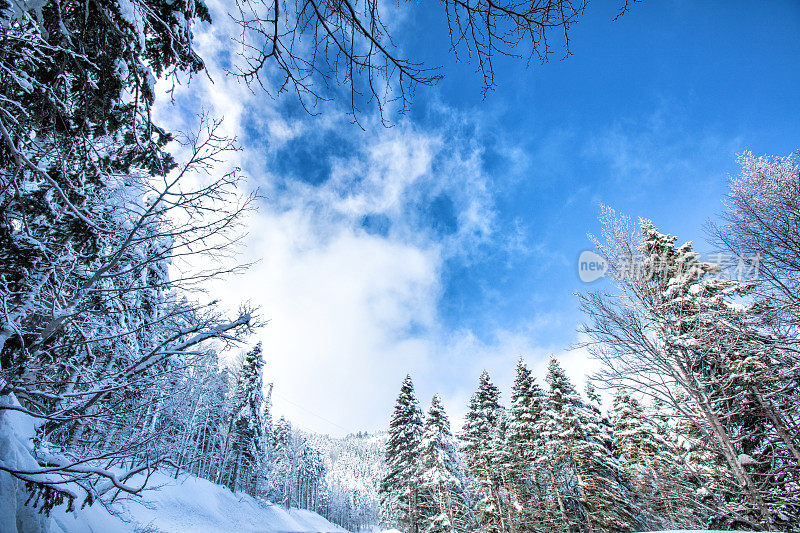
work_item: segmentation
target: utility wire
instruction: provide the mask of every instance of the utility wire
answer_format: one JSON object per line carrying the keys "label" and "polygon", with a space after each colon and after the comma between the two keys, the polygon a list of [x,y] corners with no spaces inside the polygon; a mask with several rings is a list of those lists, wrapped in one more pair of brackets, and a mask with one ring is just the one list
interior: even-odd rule
{"label": "utility wire", "polygon": [[290,400],[281,394],[276,392],[273,389],[273,394],[274,394],[283,400],[292,405],[311,415],[316,417],[348,433],[351,433],[348,429],[318,414]]}

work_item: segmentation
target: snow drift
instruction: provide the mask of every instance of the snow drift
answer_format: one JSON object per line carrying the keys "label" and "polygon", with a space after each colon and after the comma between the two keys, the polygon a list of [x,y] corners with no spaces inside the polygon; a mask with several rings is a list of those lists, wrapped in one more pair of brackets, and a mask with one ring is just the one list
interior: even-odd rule
{"label": "snow drift", "polygon": [[[0,533],[80,533],[89,532],[122,533],[132,532],[165,533],[201,532],[212,533],[248,532],[269,533],[347,533],[344,529],[329,522],[317,514],[306,510],[288,509],[261,501],[242,493],[233,493],[226,488],[193,476],[182,475],[175,479],[165,473],[157,472],[151,476],[148,490],[143,491],[141,495],[118,501],[109,510],[98,504],[82,509],[76,501],[76,511],[66,512],[66,505],[57,506],[48,518],[25,504],[27,496],[24,484],[0,469]],[[32,455],[33,420],[28,416],[15,410],[0,409],[0,465],[7,468],[34,469],[38,466]],[[0,402],[9,405],[19,405],[13,395],[0,396]]]}
{"label": "snow drift", "polygon": [[243,493],[233,493],[226,488],[192,476],[181,476],[176,480],[162,473],[157,473],[151,477],[152,485],[159,488],[144,491],[140,497],[119,503],[119,516],[113,516],[100,506],[95,506],[67,514],[62,510],[52,513],[51,532],[56,533],[74,533],[86,531],[127,532],[139,531],[178,533],[188,532],[227,533],[233,532],[284,533],[341,533],[346,531],[312,512],[298,509],[286,509],[280,506],[265,503]]}

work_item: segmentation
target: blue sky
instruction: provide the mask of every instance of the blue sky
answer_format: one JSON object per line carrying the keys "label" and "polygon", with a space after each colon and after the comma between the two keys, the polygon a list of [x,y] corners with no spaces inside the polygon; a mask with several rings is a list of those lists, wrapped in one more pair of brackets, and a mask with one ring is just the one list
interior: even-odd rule
{"label": "blue sky", "polygon": [[408,56],[442,67],[446,78],[434,88],[420,88],[408,114],[387,130],[367,111],[362,130],[350,123],[343,109],[329,104],[320,118],[299,113],[291,100],[273,100],[260,93],[250,93],[222,72],[228,46],[224,16],[198,40],[216,83],[200,79],[178,92],[178,113],[164,101],[159,111],[165,122],[180,127],[198,103],[225,119],[230,133],[238,136],[244,149],[227,164],[239,164],[265,196],[258,214],[249,221],[251,234],[242,258],[260,260],[250,273],[210,289],[231,303],[250,299],[271,322],[257,337],[265,343],[268,380],[275,382],[275,409],[306,429],[335,433],[384,427],[404,374],[413,374],[423,403],[437,391],[457,421],[483,367],[507,390],[517,357],[523,356],[540,374],[550,354],[558,355],[577,380],[592,366],[582,351],[569,350],[581,319],[573,292],[588,289],[577,279],[577,256],[590,246],[586,233],[599,231],[597,219],[603,203],[631,216],[651,218],[659,228],[707,249],[702,225],[720,211],[737,152],[787,155],[800,147],[800,5],[796,2],[733,2],[645,1],[614,23],[617,3],[596,1],[571,32],[571,56],[562,61],[558,48],[548,64],[501,59],[495,64],[498,87],[483,100],[475,67],[452,59],[439,3],[401,3],[395,38]]}
{"label": "blue sky", "polygon": [[[430,120],[428,99],[432,96],[459,110],[478,110],[490,135],[486,166],[493,178],[499,231],[505,234],[522,231],[524,249],[508,253],[490,250],[466,268],[456,261],[448,275],[441,311],[451,325],[466,324],[485,333],[493,324],[513,322],[554,311],[570,315],[575,303],[567,294],[581,288],[571,270],[578,252],[588,245],[586,233],[597,228],[598,205],[603,202],[635,217],[644,216],[685,239],[703,239],[702,223],[720,209],[728,175],[736,171],[735,154],[744,150],[784,155],[800,147],[800,35],[796,30],[800,17],[800,5],[795,2],[769,2],[757,7],[748,2],[645,2],[614,23],[614,2],[595,2],[572,32],[571,57],[523,70],[519,61],[503,61],[498,73],[499,88],[480,101],[480,79],[462,65],[447,64],[448,76],[437,89],[420,98],[410,117],[423,125]],[[514,143],[527,160],[512,173],[491,155],[492,143]],[[445,55],[447,41],[440,39],[412,50],[416,58],[428,52],[430,64]],[[540,342],[565,341],[573,334],[568,323],[567,331],[543,331]],[[433,22],[425,35],[442,35]]]}

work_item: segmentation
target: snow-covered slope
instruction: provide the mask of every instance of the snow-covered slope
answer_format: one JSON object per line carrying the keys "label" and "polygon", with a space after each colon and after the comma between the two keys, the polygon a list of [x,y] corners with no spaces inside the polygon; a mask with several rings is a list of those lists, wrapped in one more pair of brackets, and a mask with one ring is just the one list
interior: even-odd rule
{"label": "snow-covered slope", "polygon": [[[311,511],[284,508],[259,501],[246,494],[232,492],[226,488],[192,476],[184,475],[177,479],[159,472],[152,475],[148,486],[154,488],[143,492],[140,496],[116,502],[110,511],[99,504],[67,513],[65,505],[55,508],[48,519],[24,504],[27,497],[22,483],[0,469],[0,533],[145,533],[173,533],[193,532],[216,533],[347,533],[344,529],[329,522]],[[0,409],[0,465],[9,468],[33,469],[38,466],[31,454],[31,437],[34,432],[33,422],[28,416],[14,410]],[[0,396],[0,403],[19,406],[13,395]]]}
{"label": "snow-covered slope", "polygon": [[182,476],[177,480],[157,472],[150,480],[159,489],[145,491],[139,499],[122,502],[119,507],[120,516],[112,516],[99,505],[72,513],[66,513],[62,510],[52,513],[51,531],[55,533],[111,532],[186,532],[229,533],[233,532],[284,533],[341,533],[346,531],[310,511],[286,508],[261,502],[245,494],[232,492],[222,486],[191,476]]}
{"label": "snow-covered slope", "polygon": [[[29,416],[13,409],[0,408],[0,467],[15,470],[35,470],[39,466],[31,454],[32,446],[31,438],[35,432],[33,419]],[[0,533],[37,533],[46,531],[47,519],[25,504],[28,496],[23,483],[4,470],[0,469]],[[21,407],[14,395],[0,395],[0,407]],[[5,385],[0,379],[0,389]]]}

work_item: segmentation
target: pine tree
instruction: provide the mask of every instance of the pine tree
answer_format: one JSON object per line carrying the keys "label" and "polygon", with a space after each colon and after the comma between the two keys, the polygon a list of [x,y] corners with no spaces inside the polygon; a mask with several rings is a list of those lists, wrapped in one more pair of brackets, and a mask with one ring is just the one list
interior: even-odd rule
{"label": "pine tree", "polygon": [[514,512],[514,531],[530,531],[535,529],[537,523],[541,522],[542,499],[539,487],[539,471],[533,467],[541,444],[540,426],[544,407],[543,393],[526,364],[521,358],[517,363],[515,380],[512,387],[510,414],[507,433],[507,448],[509,452],[510,481],[509,492],[512,499],[512,508]]}
{"label": "pine tree", "polygon": [[508,520],[502,474],[505,466],[497,463],[502,459],[501,433],[504,429],[501,425],[503,410],[499,402],[501,392],[492,382],[487,372],[483,371],[479,379],[478,391],[472,396],[460,438],[468,467],[483,497],[478,503],[478,530],[493,533],[508,531]]}
{"label": "pine tree", "polygon": [[386,445],[387,474],[382,481],[380,489],[382,515],[382,522],[389,527],[399,526],[410,533],[420,533],[419,482],[422,434],[423,434],[423,416],[415,396],[413,383],[410,376],[406,376],[396,402],[389,429],[389,438]]}
{"label": "pine tree", "polygon": [[263,467],[265,447],[263,410],[264,406],[262,371],[263,364],[261,343],[245,354],[243,365],[239,372],[233,399],[233,409],[229,427],[228,450],[230,464],[225,482],[230,489],[234,491],[241,489],[255,495],[256,481]]}
{"label": "pine tree", "polygon": [[792,436],[780,404],[767,399],[783,387],[779,374],[769,369],[780,367],[773,339],[759,331],[753,323],[758,310],[735,298],[747,295],[751,289],[751,284],[718,276],[719,265],[701,261],[691,242],[675,247],[676,237],[660,233],[650,221],[641,221],[645,259],[653,265],[653,282],[660,288],[658,330],[665,351],[682,367],[682,389],[697,416],[697,428],[706,433],[726,462],[730,480],[722,485],[728,505],[727,516],[720,516],[719,526],[750,523],[777,526],[796,513],[797,507],[787,512],[794,499],[782,475],[775,476],[774,464],[781,464],[781,470],[797,478],[800,466],[800,449],[797,437]]}
{"label": "pine tree", "polygon": [[580,476],[585,507],[588,517],[590,530],[598,529],[608,531],[631,531],[643,524],[641,509],[635,501],[628,478],[620,467],[618,458],[613,453],[612,425],[607,417],[602,414],[601,400],[592,383],[588,381],[585,394],[587,399],[582,416],[582,425],[585,429],[583,442],[576,447],[576,462]]}
{"label": "pine tree", "polygon": [[653,422],[639,402],[626,393],[618,391],[613,400],[612,418],[613,424],[613,452],[619,458],[620,466],[643,508],[653,517],[651,525],[666,529],[677,527],[691,528],[704,527],[706,513],[696,491],[700,487],[691,481],[694,475],[687,467],[678,449],[664,434],[666,429]]}
{"label": "pine tree", "polygon": [[692,408],[692,403],[683,393],[677,393],[676,398],[686,407],[682,413],[676,413],[674,409],[659,402],[654,403],[654,422],[658,428],[657,433],[675,449],[681,461],[682,471],[687,472],[686,482],[693,490],[686,495],[690,500],[689,504],[696,506],[694,516],[706,527],[719,523],[720,518],[728,516],[726,501],[732,489],[730,473],[726,465],[726,459],[718,447],[709,442],[708,434],[695,422],[704,416]]}
{"label": "pine tree", "polygon": [[572,531],[580,528],[585,519],[585,513],[579,502],[574,464],[570,456],[570,429],[578,425],[576,412],[580,404],[580,400],[574,388],[555,359],[550,359],[546,380],[549,386],[546,405],[541,426],[544,446],[537,456],[537,468],[545,473],[548,498],[548,529],[555,531]]}
{"label": "pine tree", "polygon": [[549,459],[540,459],[540,463],[550,470],[551,486],[555,499],[558,529],[568,531],[575,529],[582,531],[633,531],[636,515],[632,497],[610,448],[610,437],[597,407],[584,402],[554,357],[550,362],[546,379],[550,387],[548,397],[544,435]]}
{"label": "pine tree", "polygon": [[275,425],[273,458],[270,473],[268,497],[272,501],[288,508],[292,500],[291,488],[292,484],[291,480],[294,469],[294,454],[293,433],[291,423],[281,416]]}
{"label": "pine tree", "polygon": [[421,532],[427,533],[470,532],[471,516],[466,474],[453,436],[451,432],[449,420],[438,395],[434,395],[425,422],[422,440],[420,490]]}

